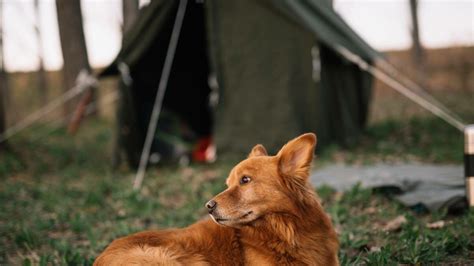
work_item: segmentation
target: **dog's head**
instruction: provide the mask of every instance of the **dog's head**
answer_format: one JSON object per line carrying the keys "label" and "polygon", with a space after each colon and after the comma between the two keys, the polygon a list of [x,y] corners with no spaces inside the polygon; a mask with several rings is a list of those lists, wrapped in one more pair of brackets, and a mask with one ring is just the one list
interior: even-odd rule
{"label": "dog's head", "polygon": [[248,224],[268,214],[293,214],[295,207],[301,199],[300,194],[307,192],[307,181],[316,143],[316,135],[309,133],[295,138],[282,147],[276,156],[269,156],[262,145],[256,145],[249,154],[248,158],[241,162],[232,169],[226,181],[227,189],[216,196],[205,205],[214,221],[222,225],[237,227]]}

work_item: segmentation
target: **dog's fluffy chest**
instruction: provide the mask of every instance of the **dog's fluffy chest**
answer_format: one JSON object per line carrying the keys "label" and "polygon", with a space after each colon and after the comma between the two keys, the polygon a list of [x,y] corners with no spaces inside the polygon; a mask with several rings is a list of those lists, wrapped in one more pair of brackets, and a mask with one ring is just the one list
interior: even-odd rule
{"label": "dog's fluffy chest", "polygon": [[249,241],[244,240],[243,249],[245,265],[298,265],[302,263],[300,263],[288,254],[277,252],[269,247],[270,245],[262,243],[258,246],[259,240]]}
{"label": "dog's fluffy chest", "polygon": [[243,252],[244,250],[244,255],[245,265],[276,265],[276,262],[274,258],[271,254],[260,249],[256,248],[252,246],[245,246]]}

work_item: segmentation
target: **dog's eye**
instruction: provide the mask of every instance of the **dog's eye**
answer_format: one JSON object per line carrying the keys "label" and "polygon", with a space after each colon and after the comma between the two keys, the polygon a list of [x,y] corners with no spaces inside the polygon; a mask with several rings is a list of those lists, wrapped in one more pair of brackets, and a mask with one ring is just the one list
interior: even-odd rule
{"label": "dog's eye", "polygon": [[250,182],[251,180],[251,178],[247,176],[242,176],[242,178],[240,180],[240,184],[246,184]]}

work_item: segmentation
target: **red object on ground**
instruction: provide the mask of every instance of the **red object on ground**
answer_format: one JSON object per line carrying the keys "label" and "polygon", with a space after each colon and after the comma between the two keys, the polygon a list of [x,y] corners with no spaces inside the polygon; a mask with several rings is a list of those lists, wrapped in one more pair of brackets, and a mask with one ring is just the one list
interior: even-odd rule
{"label": "red object on ground", "polygon": [[192,157],[193,161],[200,162],[208,163],[213,162],[216,160],[216,148],[214,144],[211,136],[207,136],[199,139],[192,153]]}

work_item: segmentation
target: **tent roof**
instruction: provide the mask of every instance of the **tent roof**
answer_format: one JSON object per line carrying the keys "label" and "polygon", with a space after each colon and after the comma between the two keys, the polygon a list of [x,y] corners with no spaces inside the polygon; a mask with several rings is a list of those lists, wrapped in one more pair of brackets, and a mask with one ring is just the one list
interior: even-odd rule
{"label": "tent roof", "polygon": [[[281,12],[307,29],[315,34],[317,40],[325,44],[332,49],[337,46],[341,46],[358,55],[367,60],[372,61],[382,55],[372,48],[349,27],[345,22],[332,8],[327,0],[256,0],[256,3],[274,7]],[[121,51],[111,65],[104,70],[101,75],[118,74],[117,66],[119,62],[123,62],[130,66],[134,66],[136,63],[152,44],[156,36],[165,25],[164,21],[177,10],[178,1],[168,0],[152,0],[149,5],[143,8],[139,17],[132,28],[124,37]]]}
{"label": "tent roof", "polygon": [[382,55],[372,48],[360,37],[355,33],[352,29],[328,3],[327,0],[300,0],[296,1],[292,0],[286,0],[282,1],[272,1],[273,5],[278,5],[291,11],[294,17],[304,26],[316,35],[318,40],[326,44],[329,48],[333,48],[335,45],[339,45],[360,56],[363,58],[371,61],[381,56]]}

